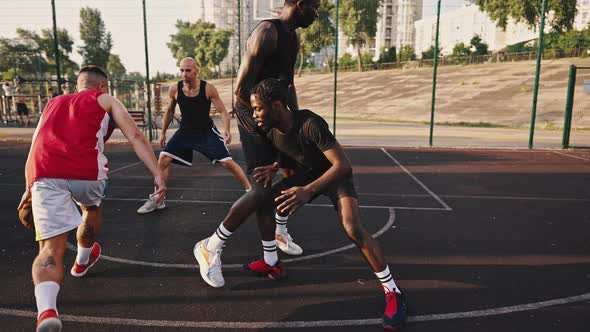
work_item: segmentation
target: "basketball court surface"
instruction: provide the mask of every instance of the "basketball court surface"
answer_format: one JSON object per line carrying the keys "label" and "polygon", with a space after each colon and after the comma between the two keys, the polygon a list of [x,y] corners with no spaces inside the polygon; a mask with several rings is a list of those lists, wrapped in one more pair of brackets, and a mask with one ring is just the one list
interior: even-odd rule
{"label": "basketball court surface", "polygon": [[[392,274],[406,294],[409,305],[409,319],[404,331],[587,331],[590,314],[590,151],[396,148],[380,147],[345,147],[354,167],[355,185],[360,198],[362,224],[381,242]],[[212,234],[243,190],[227,171],[196,155],[193,168],[171,166],[167,209],[142,216],[135,212],[154,188],[149,173],[126,144],[108,144],[106,150],[111,169],[100,239],[104,255],[85,277],[77,279],[68,274],[75,257],[75,236],[71,234],[65,261],[66,276],[57,301],[65,331],[326,331],[378,331],[385,300],[376,278],[356,248],[349,242],[328,199],[322,197],[301,209],[289,222],[289,231],[305,251],[299,258],[278,253],[285,262],[288,278],[279,282],[246,274],[240,266],[262,255],[254,217],[244,224],[227,242],[222,256],[226,287],[213,290],[201,278],[191,249],[196,242]],[[16,208],[24,188],[24,165],[29,144],[0,141],[0,226],[0,254],[2,291],[0,297],[0,331],[29,331],[34,329],[36,311],[30,269],[38,248],[33,233],[19,225]],[[243,167],[243,158],[238,146],[232,146],[232,155]]]}

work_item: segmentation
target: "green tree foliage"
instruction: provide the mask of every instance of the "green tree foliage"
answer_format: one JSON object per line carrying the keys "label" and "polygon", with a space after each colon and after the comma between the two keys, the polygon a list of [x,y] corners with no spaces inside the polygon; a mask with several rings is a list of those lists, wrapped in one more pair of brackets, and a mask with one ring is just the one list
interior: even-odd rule
{"label": "green tree foliage", "polygon": [[113,46],[111,34],[107,32],[100,10],[88,7],[80,8],[80,22],[79,26],[80,30],[80,37],[83,42],[83,46],[80,47],[78,52],[83,58],[83,65],[92,64],[102,68],[106,68],[109,60],[110,52]]}
{"label": "green tree foliage", "polygon": [[362,72],[362,61],[361,48],[374,39],[376,33],[379,8],[382,4],[382,0],[365,0],[361,1],[353,0],[340,0],[339,19],[340,25],[344,33],[348,38],[349,42],[357,48],[357,69]]}
{"label": "green tree foliage", "polygon": [[416,60],[416,56],[414,48],[408,45],[405,45],[401,47],[399,56],[399,60],[400,62],[411,61]]}
{"label": "green tree foliage", "polygon": [[317,53],[324,51],[326,61],[329,71],[332,72],[331,65],[332,62],[328,54],[328,47],[335,44],[335,37],[336,29],[333,22],[335,7],[333,0],[321,0],[318,12],[318,19],[310,26],[306,29],[301,29],[300,38],[302,47],[309,51]]}
{"label": "green tree foliage", "polygon": [[[480,9],[488,14],[492,20],[496,21],[497,25],[505,30],[509,20],[511,18],[518,22],[523,22],[532,28],[536,28],[539,24],[541,16],[542,4],[542,0],[469,0],[473,3],[476,3]],[[572,29],[577,12],[576,5],[577,0],[547,0],[547,14],[552,11],[553,15],[546,15],[549,24],[552,29],[558,32],[568,31]]]}
{"label": "green tree foliage", "polygon": [[192,57],[196,59],[200,65],[200,70],[201,76],[206,77],[211,73],[210,67],[218,67],[222,60],[226,57],[228,52],[229,40],[232,34],[230,30],[217,29],[213,23],[205,22],[200,20],[195,23],[186,22],[178,20],[175,26],[178,31],[174,34],[170,35],[171,40],[167,45],[171,51],[173,56],[177,59],[177,65],[184,57]]}
{"label": "green tree foliage", "polygon": [[119,55],[114,54],[110,54],[106,69],[109,75],[109,78],[115,79],[119,79],[123,78],[126,73],[126,69],[124,65],[122,63]]}
{"label": "green tree foliage", "polygon": [[388,47],[384,47],[381,49],[379,61],[381,63],[390,63],[395,62],[397,61],[396,48],[397,47],[392,47],[386,48]]}
{"label": "green tree foliage", "polygon": [[230,30],[226,30],[216,29],[213,33],[206,54],[207,62],[211,65],[217,67],[218,76],[222,74],[220,64],[223,60],[228,54],[229,44],[232,33]]}
{"label": "green tree foliage", "polygon": [[[17,73],[23,77],[46,78],[55,73],[55,51],[54,47],[53,34],[51,29],[42,29],[39,34],[35,31],[17,28],[16,32],[17,36],[11,39],[7,38],[0,38],[0,71],[4,72],[10,69],[14,77],[14,67],[17,66]],[[58,51],[60,55],[60,61],[62,72],[73,77],[78,69],[78,65],[69,58],[73,48],[74,41],[66,29],[58,29]]]}
{"label": "green tree foliage", "polygon": [[[544,39],[545,49],[547,50],[551,49],[558,50],[585,49],[590,48],[590,26],[589,26],[582,30],[574,30],[564,33],[552,32],[545,34]],[[536,41],[527,41],[507,46],[507,53],[523,52],[537,51],[537,45]]]}
{"label": "green tree foliage", "polygon": [[474,35],[470,42],[471,43],[471,47],[475,49],[472,54],[475,55],[484,55],[488,54],[489,45],[483,41],[479,35]]}
{"label": "green tree foliage", "polygon": [[[433,46],[432,45],[429,49],[424,52],[422,52],[422,59],[428,59],[432,60],[434,59],[435,47]],[[440,47],[439,46],[437,54],[440,59],[442,52],[442,48]]]}
{"label": "green tree foliage", "polygon": [[471,53],[470,48],[466,46],[463,42],[459,42],[453,47],[452,56],[454,57],[458,57],[469,56]]}

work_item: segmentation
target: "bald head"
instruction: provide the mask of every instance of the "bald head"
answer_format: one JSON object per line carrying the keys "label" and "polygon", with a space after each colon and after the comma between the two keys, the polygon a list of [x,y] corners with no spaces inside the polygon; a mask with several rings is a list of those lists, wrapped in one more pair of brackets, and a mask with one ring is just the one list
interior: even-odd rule
{"label": "bald head", "polygon": [[180,69],[183,82],[188,85],[194,87],[196,86],[199,67],[197,62],[194,58],[188,57],[181,60],[180,65]]}
{"label": "bald head", "polygon": [[185,57],[187,58],[182,59],[180,63],[180,67],[192,67],[195,69],[197,69],[199,67],[197,62],[194,58],[190,57]]}

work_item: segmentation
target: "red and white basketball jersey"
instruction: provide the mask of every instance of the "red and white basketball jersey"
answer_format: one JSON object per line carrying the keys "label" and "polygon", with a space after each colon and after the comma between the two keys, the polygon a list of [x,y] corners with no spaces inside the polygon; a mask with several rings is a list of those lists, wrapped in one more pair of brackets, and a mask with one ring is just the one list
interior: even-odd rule
{"label": "red and white basketball jersey", "polygon": [[101,180],[107,178],[108,162],[104,154],[104,143],[114,129],[109,127],[110,116],[99,104],[97,99],[103,92],[96,90],[88,90],[78,93],[58,96],[49,101],[42,115],[36,137],[33,138],[29,160],[26,171],[29,182],[26,186],[30,187],[34,181],[40,178],[50,178],[80,180]]}

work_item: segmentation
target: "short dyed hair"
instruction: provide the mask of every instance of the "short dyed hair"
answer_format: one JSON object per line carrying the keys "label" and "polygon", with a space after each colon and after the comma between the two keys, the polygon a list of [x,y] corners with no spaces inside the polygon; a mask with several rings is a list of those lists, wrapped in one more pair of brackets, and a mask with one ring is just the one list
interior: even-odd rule
{"label": "short dyed hair", "polygon": [[288,86],[287,81],[283,79],[267,78],[257,84],[251,91],[251,95],[255,95],[259,98],[266,104],[272,103],[274,101],[279,101],[283,103],[283,104],[287,104]]}

